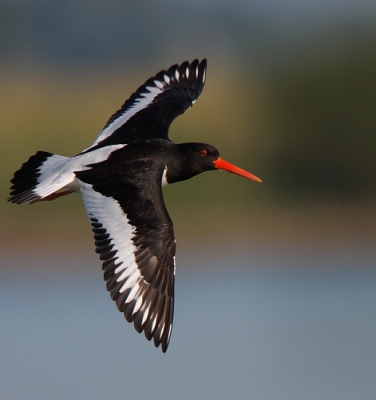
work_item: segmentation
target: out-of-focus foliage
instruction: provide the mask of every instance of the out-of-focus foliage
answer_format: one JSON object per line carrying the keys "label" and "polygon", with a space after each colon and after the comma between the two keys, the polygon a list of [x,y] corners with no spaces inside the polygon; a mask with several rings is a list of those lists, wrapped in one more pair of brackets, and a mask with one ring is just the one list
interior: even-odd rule
{"label": "out-of-focus foliage", "polygon": [[375,197],[376,190],[376,36],[362,35],[355,31],[351,41],[338,43],[337,48],[328,50],[323,40],[322,47],[309,43],[292,59],[290,64],[277,72],[272,78],[272,91],[280,107],[278,118],[275,150],[270,159],[270,170],[274,180],[278,175],[276,193],[285,192],[289,197],[302,196],[309,197],[313,200],[324,197],[354,200]]}
{"label": "out-of-focus foliage", "polygon": [[[259,176],[264,182],[260,185],[226,173],[210,172],[164,190],[169,211],[180,234],[203,233],[219,235],[218,227],[226,226],[242,241],[253,231],[257,236],[263,228],[265,237],[284,238],[288,230],[310,240],[314,231],[320,237],[325,221],[333,218],[331,238],[339,231],[356,231],[348,220],[349,210],[363,233],[375,197],[376,177],[376,59],[375,6],[362,0],[356,6],[336,0],[321,4],[311,1],[289,4],[277,0],[259,1],[205,1],[180,3],[164,0],[157,3],[131,2],[58,2],[17,0],[13,2],[0,2],[0,132],[2,140],[0,151],[0,196],[6,201],[13,172],[34,152],[42,150],[68,155],[75,155],[92,142],[108,118],[139,85],[162,68],[194,58],[208,57],[208,75],[205,89],[195,106],[172,124],[170,134],[173,141],[203,141],[217,146],[223,158]],[[74,231],[70,226],[88,224],[78,196],[68,196],[55,202],[23,207],[7,204],[0,209],[0,215],[7,228],[7,239],[12,241],[11,236],[38,239],[35,227],[25,228],[25,221],[53,232],[55,237]],[[370,221],[365,235],[370,238],[374,228]],[[194,215],[202,222],[202,229],[197,233],[197,219]],[[309,226],[309,232],[302,232],[302,226]]]}

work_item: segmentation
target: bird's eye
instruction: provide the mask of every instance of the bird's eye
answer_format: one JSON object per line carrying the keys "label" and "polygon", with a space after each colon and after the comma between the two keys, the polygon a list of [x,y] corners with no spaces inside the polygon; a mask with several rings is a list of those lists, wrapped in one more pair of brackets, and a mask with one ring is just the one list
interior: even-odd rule
{"label": "bird's eye", "polygon": [[200,155],[204,157],[207,156],[208,152],[206,149],[201,149],[200,151]]}

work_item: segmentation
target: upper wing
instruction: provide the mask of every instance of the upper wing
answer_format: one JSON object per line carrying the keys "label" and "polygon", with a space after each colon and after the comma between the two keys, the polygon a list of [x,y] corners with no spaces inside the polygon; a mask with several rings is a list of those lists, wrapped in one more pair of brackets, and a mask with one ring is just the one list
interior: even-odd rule
{"label": "upper wing", "polygon": [[87,150],[112,144],[122,144],[137,139],[145,139],[160,138],[167,139],[169,126],[176,117],[192,106],[202,91],[205,82],[207,61],[194,60],[190,65],[187,61],[179,65],[174,65],[166,71],[164,70],[148,80],[134,92],[118,111],[113,114],[95,141]]}
{"label": "upper wing", "polygon": [[147,339],[153,338],[156,348],[161,344],[162,352],[166,351],[169,343],[172,327],[174,300],[175,242],[172,224],[163,202],[160,180],[156,181],[155,177],[149,177],[145,183],[147,190],[140,187],[130,178],[124,175],[109,173],[106,168],[98,168],[95,164],[91,170],[75,172],[79,179],[84,203],[94,234],[96,250],[103,262],[104,280],[112,298],[129,323],[133,321],[137,332],[144,331]]}

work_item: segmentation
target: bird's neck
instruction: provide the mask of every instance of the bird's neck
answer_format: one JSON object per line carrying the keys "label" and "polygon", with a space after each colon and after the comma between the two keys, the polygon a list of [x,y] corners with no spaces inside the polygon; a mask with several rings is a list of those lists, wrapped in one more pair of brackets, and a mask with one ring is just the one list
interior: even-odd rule
{"label": "bird's neck", "polygon": [[167,181],[169,184],[187,180],[200,173],[202,171],[198,171],[193,168],[192,159],[192,154],[187,143],[183,143],[181,144],[177,144],[174,152],[174,156],[170,158],[166,164],[167,168],[166,177]]}

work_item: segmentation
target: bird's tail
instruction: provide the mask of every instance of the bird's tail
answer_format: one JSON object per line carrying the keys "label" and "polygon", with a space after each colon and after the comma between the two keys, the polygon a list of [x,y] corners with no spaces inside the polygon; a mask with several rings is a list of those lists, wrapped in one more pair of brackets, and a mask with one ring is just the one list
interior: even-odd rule
{"label": "bird's tail", "polygon": [[64,194],[72,193],[72,190],[59,193],[54,193],[61,189],[69,183],[66,179],[62,179],[62,171],[64,171],[64,166],[68,162],[69,158],[42,151],[39,151],[28,159],[14,175],[11,181],[12,185],[10,195],[8,201],[19,204],[30,204],[38,201],[47,200],[52,200]]}

